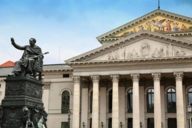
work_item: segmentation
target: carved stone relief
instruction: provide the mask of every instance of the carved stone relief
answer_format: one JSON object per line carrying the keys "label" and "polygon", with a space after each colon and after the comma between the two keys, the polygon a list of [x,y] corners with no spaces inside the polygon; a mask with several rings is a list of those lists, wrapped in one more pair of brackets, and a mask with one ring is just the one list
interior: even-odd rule
{"label": "carved stone relief", "polygon": [[149,42],[145,41],[146,42],[141,42],[135,45],[134,44],[131,46],[119,47],[117,50],[113,51],[112,51],[106,55],[101,56],[95,59],[96,60],[124,60],[144,58],[161,58],[176,57],[180,57],[190,55],[192,55],[192,51],[189,50],[181,47],[175,46],[170,43],[171,44],[166,44],[154,42],[157,44],[153,44],[153,42]]}

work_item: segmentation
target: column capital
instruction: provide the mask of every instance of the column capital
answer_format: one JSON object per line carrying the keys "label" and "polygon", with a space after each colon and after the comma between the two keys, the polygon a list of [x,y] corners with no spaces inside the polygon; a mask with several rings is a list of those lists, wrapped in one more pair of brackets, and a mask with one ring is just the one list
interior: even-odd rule
{"label": "column capital", "polygon": [[117,74],[113,74],[109,76],[111,77],[114,82],[115,79],[115,81],[119,80],[119,75]]}
{"label": "column capital", "polygon": [[93,82],[95,81],[99,81],[100,77],[99,75],[92,75],[91,78]]}
{"label": "column capital", "polygon": [[131,74],[132,80],[134,81],[138,81],[140,76],[140,74],[138,73],[133,73],[135,74]]}
{"label": "column capital", "polygon": [[183,76],[183,72],[174,72],[174,73],[176,80],[182,80]]}
{"label": "column capital", "polygon": [[152,73],[153,78],[154,80],[158,80],[159,81],[161,77],[161,73]]}
{"label": "column capital", "polygon": [[73,81],[76,82],[80,82],[80,76],[73,76]]}

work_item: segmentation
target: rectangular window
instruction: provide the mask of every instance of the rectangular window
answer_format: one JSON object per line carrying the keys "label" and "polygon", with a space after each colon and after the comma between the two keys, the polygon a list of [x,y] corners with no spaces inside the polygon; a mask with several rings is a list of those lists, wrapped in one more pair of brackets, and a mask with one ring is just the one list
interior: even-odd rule
{"label": "rectangular window", "polygon": [[69,78],[71,76],[68,74],[63,74],[63,78]]}

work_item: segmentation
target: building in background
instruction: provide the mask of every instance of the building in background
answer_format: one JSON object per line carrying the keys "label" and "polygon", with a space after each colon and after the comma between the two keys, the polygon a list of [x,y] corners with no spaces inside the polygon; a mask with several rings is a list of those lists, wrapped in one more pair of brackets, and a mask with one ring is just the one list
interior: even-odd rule
{"label": "building in background", "polygon": [[[192,128],[192,18],[157,9],[147,14],[110,31],[96,38],[103,45],[100,47],[70,59],[64,64],[58,64],[44,65],[43,79],[44,85],[43,101],[48,114],[48,127],[51,128],[136,128]],[[4,82],[5,76],[11,72],[11,67],[7,68],[0,68],[0,83],[1,87],[0,92],[2,100],[4,94],[5,84]]]}

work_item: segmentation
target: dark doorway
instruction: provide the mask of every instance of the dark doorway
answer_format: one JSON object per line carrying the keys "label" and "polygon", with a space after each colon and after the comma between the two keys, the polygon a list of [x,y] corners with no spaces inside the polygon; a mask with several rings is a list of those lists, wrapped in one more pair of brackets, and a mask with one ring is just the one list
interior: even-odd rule
{"label": "dark doorway", "polygon": [[168,118],[168,128],[177,128],[177,122],[176,118]]}
{"label": "dark doorway", "polygon": [[69,123],[67,122],[62,122],[61,124],[61,128],[69,128]]}
{"label": "dark doorway", "polygon": [[128,118],[127,124],[127,128],[133,128],[133,119],[132,118]]}
{"label": "dark doorway", "polygon": [[112,128],[112,118],[109,118],[108,121],[108,128]]}
{"label": "dark doorway", "polygon": [[92,118],[90,118],[89,121],[89,128],[92,128]]}
{"label": "dark doorway", "polygon": [[154,118],[148,118],[147,121],[147,128],[154,128]]}

